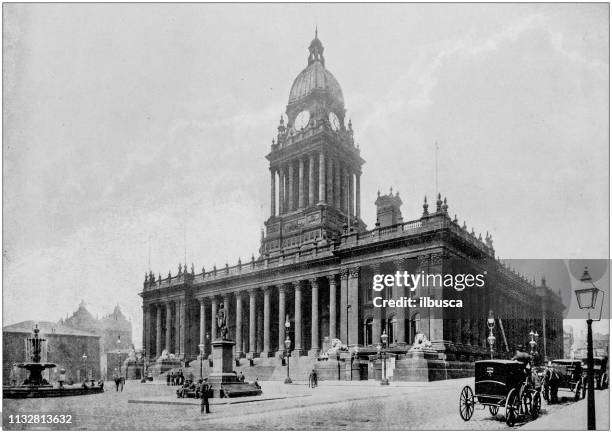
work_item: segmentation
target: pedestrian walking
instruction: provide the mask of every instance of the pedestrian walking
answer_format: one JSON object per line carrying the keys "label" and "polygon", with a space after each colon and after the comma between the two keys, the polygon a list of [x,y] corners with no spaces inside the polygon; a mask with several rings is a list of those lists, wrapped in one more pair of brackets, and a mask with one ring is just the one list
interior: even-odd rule
{"label": "pedestrian walking", "polygon": [[316,388],[318,385],[318,376],[315,370],[313,368],[312,372],[313,378],[313,388]]}
{"label": "pedestrian walking", "polygon": [[116,392],[120,392],[119,391],[121,380],[121,378],[118,373],[117,369],[115,369],[113,373],[113,379],[115,383],[116,388]]}
{"label": "pedestrian walking", "polygon": [[166,380],[167,386],[170,386],[171,380],[171,376],[169,371],[166,376]]}
{"label": "pedestrian walking", "polygon": [[204,378],[200,386],[201,404],[201,413],[204,413],[205,410],[207,414],[210,413],[209,406],[209,398],[210,386],[208,383],[208,378]]}

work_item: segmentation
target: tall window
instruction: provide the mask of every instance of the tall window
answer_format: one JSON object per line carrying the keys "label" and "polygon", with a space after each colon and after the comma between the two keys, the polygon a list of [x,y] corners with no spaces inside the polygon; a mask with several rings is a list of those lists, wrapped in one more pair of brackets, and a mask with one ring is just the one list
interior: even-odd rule
{"label": "tall window", "polygon": [[372,330],[373,318],[370,317],[365,319],[364,324],[364,345],[370,345],[373,343],[372,336]]}

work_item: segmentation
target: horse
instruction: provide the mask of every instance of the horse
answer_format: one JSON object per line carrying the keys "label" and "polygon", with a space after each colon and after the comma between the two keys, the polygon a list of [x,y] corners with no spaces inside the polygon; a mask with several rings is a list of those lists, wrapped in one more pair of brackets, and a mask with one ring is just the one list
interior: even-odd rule
{"label": "horse", "polygon": [[548,403],[553,404],[558,403],[558,393],[559,385],[562,383],[563,377],[561,372],[554,368],[549,366],[545,368],[544,373],[542,378],[543,384],[543,390],[544,398]]}

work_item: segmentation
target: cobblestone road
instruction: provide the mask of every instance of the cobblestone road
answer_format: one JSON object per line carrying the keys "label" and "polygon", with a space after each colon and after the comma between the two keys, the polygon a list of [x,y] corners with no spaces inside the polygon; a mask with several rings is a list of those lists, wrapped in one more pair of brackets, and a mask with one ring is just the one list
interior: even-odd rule
{"label": "cobblestone road", "polygon": [[[311,390],[303,383],[288,385],[276,382],[263,382],[264,397],[270,400],[242,402],[230,399],[212,400],[211,415],[200,416],[198,400],[174,398],[174,388],[159,384],[143,384],[129,381],[123,394],[110,389],[103,394],[78,397],[20,400],[4,400],[3,420],[5,429],[32,429],[40,426],[7,423],[8,415],[39,413],[73,413],[73,425],[58,425],[56,429],[137,430],[213,430],[222,429],[241,430],[246,429],[293,430],[383,430],[387,429],[496,430],[508,429],[503,420],[503,411],[496,417],[491,416],[488,410],[476,410],[471,421],[465,422],[458,415],[458,399],[461,388],[466,384],[474,383],[472,378],[429,383],[402,383],[384,387],[375,382],[321,382],[318,388]],[[537,420],[518,425],[513,429],[580,429],[586,426],[586,400],[578,402],[568,401],[552,406],[544,404],[541,417]],[[597,391],[598,428],[609,429],[609,391]],[[136,401],[156,401],[162,404],[140,403]]]}

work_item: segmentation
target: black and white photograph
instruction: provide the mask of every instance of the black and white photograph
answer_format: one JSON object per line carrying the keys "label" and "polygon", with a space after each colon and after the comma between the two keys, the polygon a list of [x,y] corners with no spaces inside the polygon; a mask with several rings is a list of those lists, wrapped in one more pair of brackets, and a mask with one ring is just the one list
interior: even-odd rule
{"label": "black and white photograph", "polygon": [[2,4],[2,251],[2,428],[6,430],[183,431],[495,430],[576,431],[610,429],[609,355],[610,334],[610,3],[50,3],[6,2]]}

